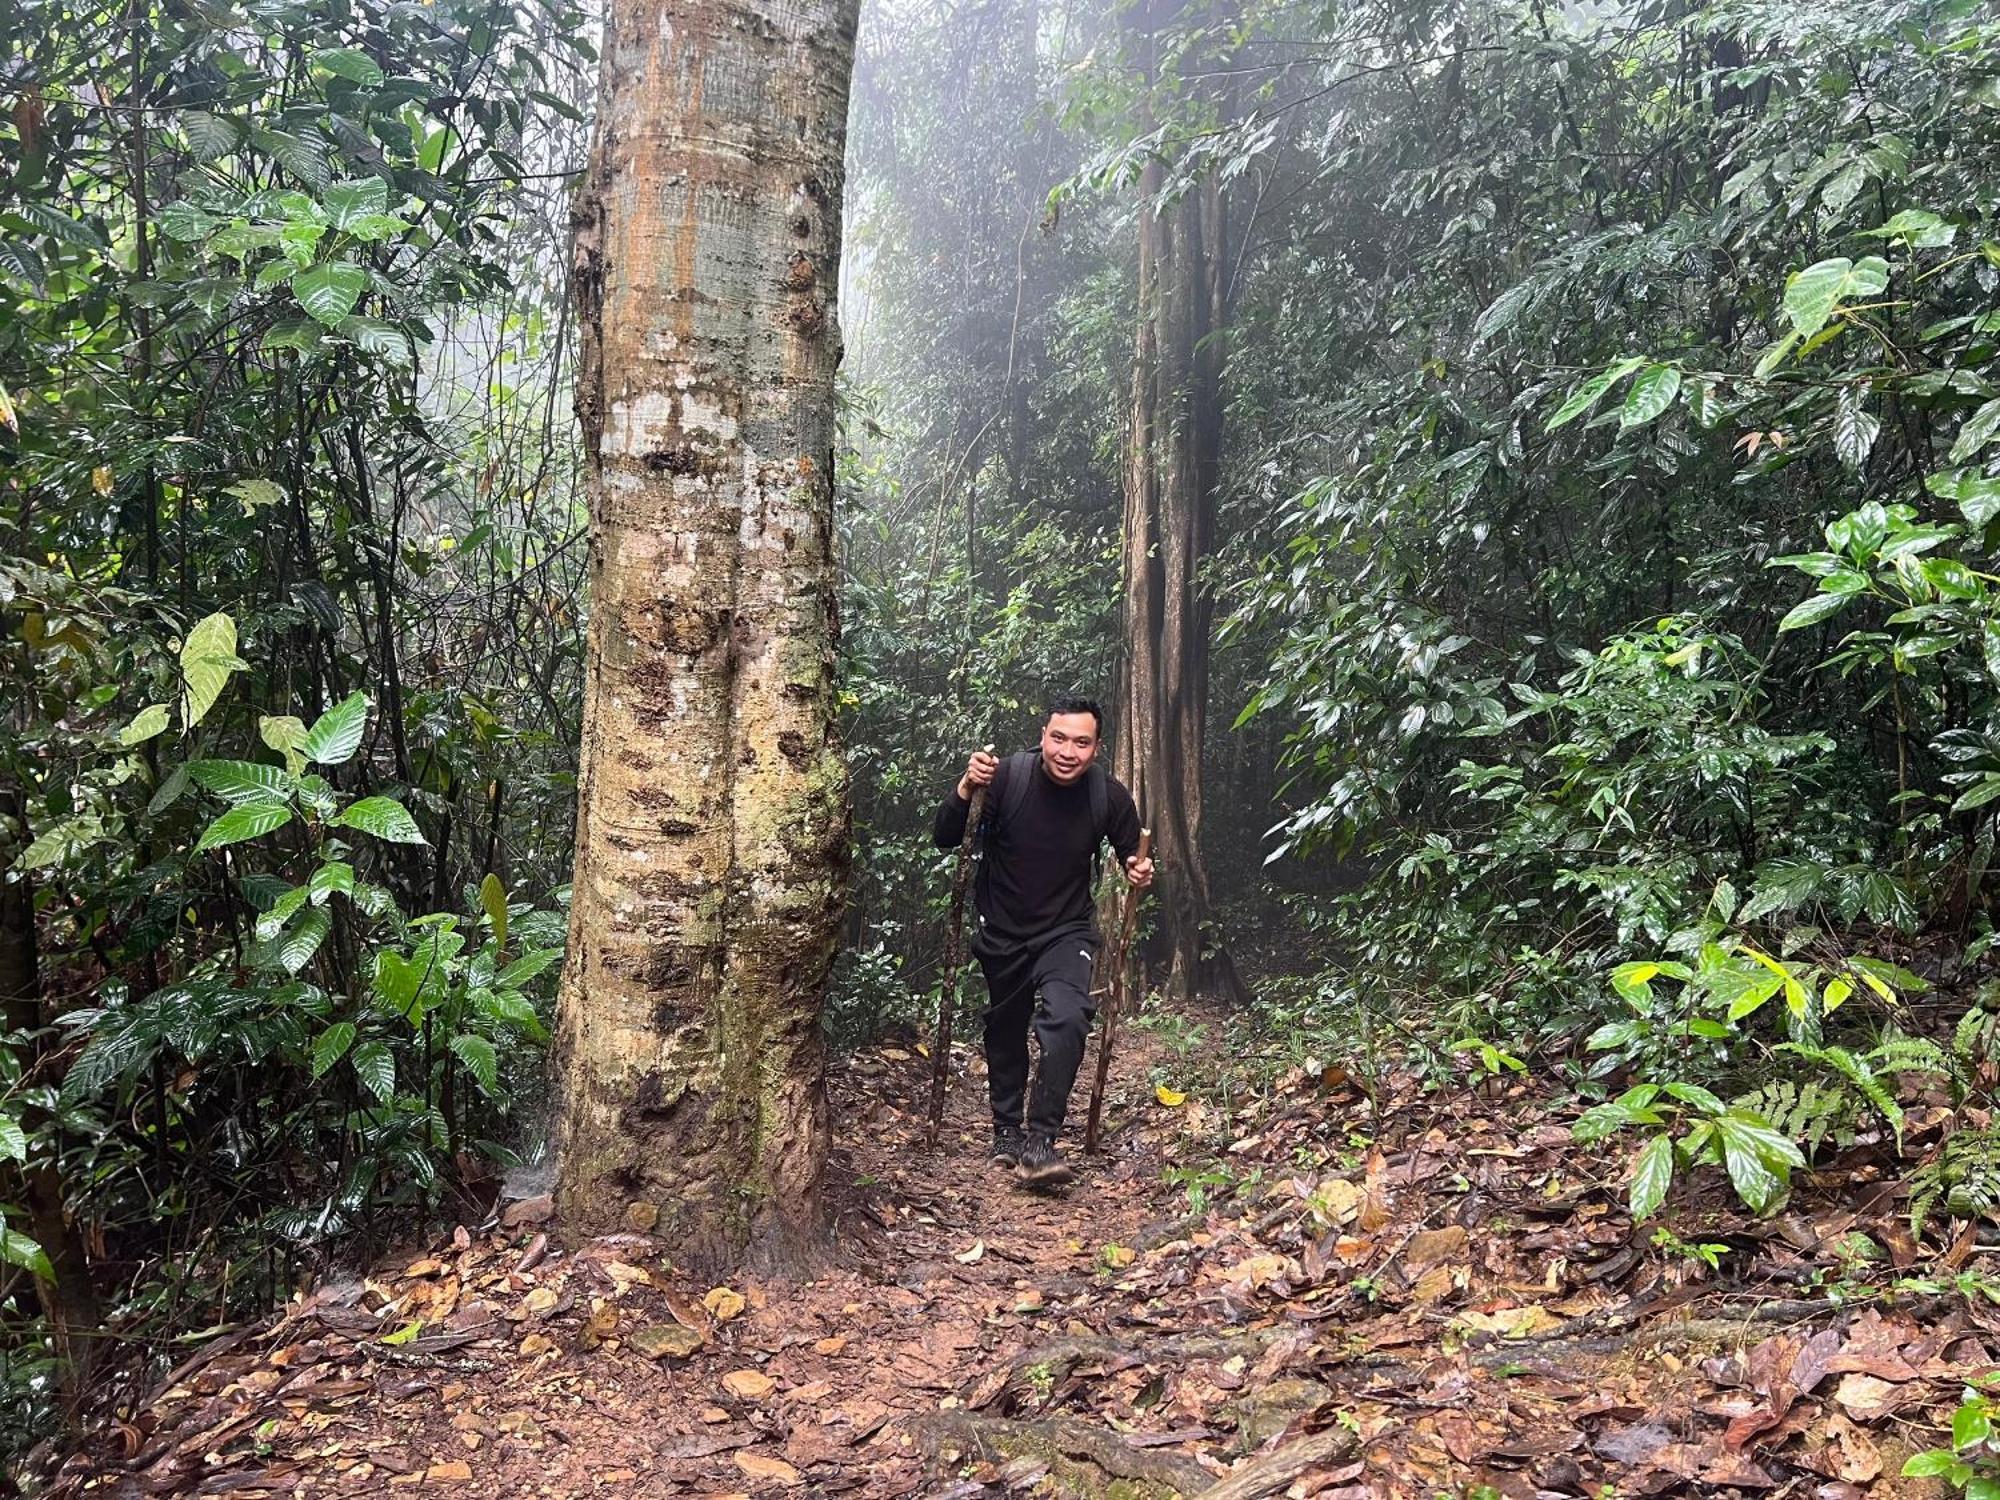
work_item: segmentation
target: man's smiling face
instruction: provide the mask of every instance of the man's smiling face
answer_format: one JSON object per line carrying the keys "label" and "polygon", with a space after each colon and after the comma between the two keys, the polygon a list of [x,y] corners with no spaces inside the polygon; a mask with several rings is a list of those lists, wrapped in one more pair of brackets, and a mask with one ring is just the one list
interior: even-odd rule
{"label": "man's smiling face", "polygon": [[1090,712],[1052,714],[1042,732],[1040,751],[1044,768],[1055,782],[1066,785],[1075,782],[1087,771],[1097,752],[1100,742],[1097,717]]}

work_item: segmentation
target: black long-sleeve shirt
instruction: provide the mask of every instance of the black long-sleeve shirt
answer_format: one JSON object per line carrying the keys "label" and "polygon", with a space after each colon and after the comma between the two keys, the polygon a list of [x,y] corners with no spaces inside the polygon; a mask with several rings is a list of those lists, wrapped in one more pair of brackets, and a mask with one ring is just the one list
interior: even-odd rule
{"label": "black long-sleeve shirt", "polygon": [[[1137,810],[1128,788],[1107,773],[1092,772],[1065,786],[1048,777],[1038,756],[1028,769],[1032,781],[1011,817],[1001,824],[998,814],[1007,798],[1003,782],[1017,767],[1008,762],[988,792],[975,903],[986,942],[1014,946],[1033,943],[1065,931],[1094,928],[1090,872],[1098,840],[1092,826],[1089,774],[1105,774],[1106,812],[1104,833],[1122,862],[1137,852],[1141,832]],[[953,786],[938,809],[933,839],[939,849],[956,849],[963,838],[969,806]]]}

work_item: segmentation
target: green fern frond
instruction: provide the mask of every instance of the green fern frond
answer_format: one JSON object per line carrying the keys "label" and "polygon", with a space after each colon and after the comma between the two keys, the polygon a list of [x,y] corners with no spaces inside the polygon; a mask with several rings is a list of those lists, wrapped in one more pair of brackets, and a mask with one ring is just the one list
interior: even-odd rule
{"label": "green fern frond", "polygon": [[1994,1217],[1993,1209],[2000,1204],[2000,1128],[1961,1130],[1946,1140],[1935,1158],[1919,1169],[1911,1178],[1911,1229],[1919,1237],[1932,1211],[1941,1201],[1950,1214],[1960,1217]]}

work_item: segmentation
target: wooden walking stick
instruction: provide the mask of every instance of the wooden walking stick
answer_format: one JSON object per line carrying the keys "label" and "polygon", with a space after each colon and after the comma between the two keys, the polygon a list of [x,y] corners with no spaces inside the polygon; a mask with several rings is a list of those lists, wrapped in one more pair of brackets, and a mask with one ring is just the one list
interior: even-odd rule
{"label": "wooden walking stick", "polygon": [[[1099,1042],[1095,1080],[1087,1117],[1084,1151],[1094,1154],[1099,1150],[1101,1105],[1107,1089],[1109,1063],[1115,1039],[1115,1028],[1126,999],[1128,955],[1142,890],[1128,888],[1113,959],[1113,969]],[[1142,827],[1136,858],[1150,858],[1151,831]]]}
{"label": "wooden walking stick", "polygon": [[[927,1144],[934,1149],[939,1139],[946,1095],[958,976],[963,957],[963,912],[972,869],[972,850],[988,793],[988,784],[973,787],[953,880],[947,944],[934,1045],[933,1070]],[[995,746],[991,744],[982,747],[982,754],[993,755]]]}

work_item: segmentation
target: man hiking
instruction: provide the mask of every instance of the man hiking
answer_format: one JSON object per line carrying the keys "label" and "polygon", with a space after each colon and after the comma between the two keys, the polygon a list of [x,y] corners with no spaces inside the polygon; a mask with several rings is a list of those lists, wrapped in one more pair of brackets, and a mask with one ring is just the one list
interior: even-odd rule
{"label": "man hiking", "polygon": [[[1065,698],[1048,707],[1039,748],[1002,759],[976,751],[937,813],[933,837],[940,850],[960,847],[974,787],[987,786],[975,892],[976,931],[971,946],[989,987],[983,1039],[994,1124],[993,1158],[1031,1187],[1051,1188],[1069,1180],[1072,1172],[1055,1147],[1094,1013],[1090,990],[1093,959],[1100,941],[1094,922],[1092,878],[1101,841],[1109,839],[1134,890],[1151,884],[1154,863],[1137,857],[1141,827],[1131,792],[1094,763],[1102,738],[1102,710],[1088,698]],[[1028,1033],[1032,1026],[1040,1051],[1039,1070],[1023,1133],[1023,1110],[1030,1070]]]}

